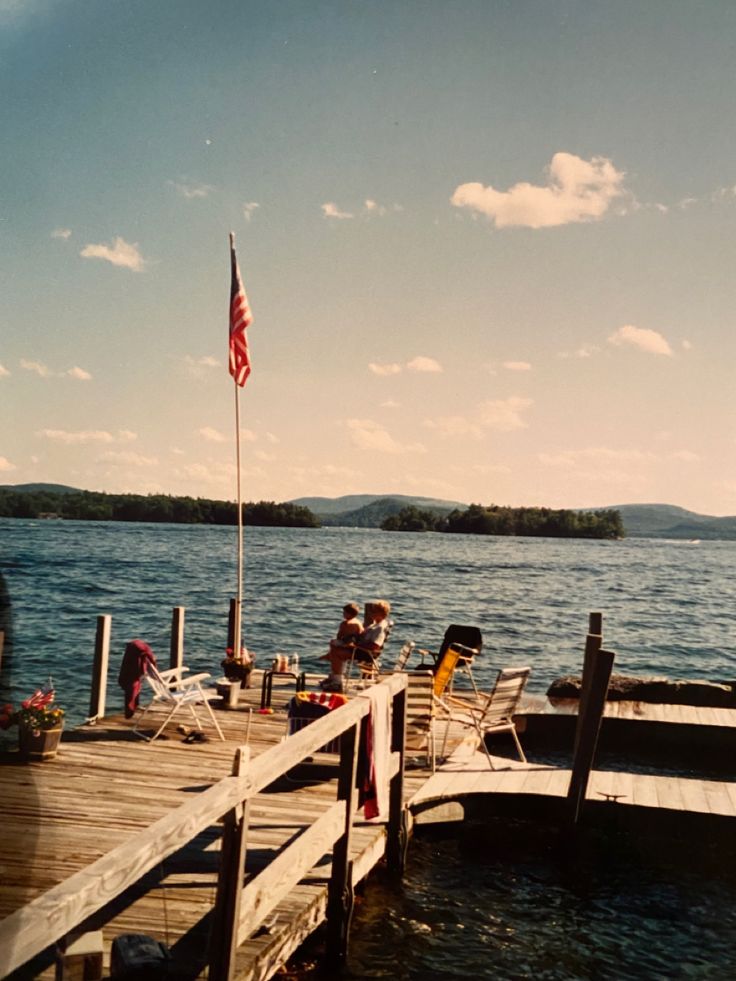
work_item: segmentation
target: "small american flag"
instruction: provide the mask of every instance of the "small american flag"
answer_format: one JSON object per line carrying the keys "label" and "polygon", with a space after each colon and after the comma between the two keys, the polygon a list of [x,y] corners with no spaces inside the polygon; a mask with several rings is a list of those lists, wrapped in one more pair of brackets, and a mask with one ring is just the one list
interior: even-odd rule
{"label": "small american flag", "polygon": [[229,328],[229,371],[238,386],[243,387],[251,371],[246,329],[251,323],[253,318],[241,278],[234,247],[234,237],[231,232],[230,237],[231,265],[231,282]]}

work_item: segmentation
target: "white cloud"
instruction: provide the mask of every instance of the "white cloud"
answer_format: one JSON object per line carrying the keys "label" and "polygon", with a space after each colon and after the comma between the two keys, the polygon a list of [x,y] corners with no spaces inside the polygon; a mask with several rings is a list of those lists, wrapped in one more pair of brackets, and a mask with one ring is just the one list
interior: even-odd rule
{"label": "white cloud", "polygon": [[388,376],[397,374],[402,371],[402,367],[397,363],[389,363],[383,364],[373,363],[369,363],[368,368],[371,372],[379,376]]}
{"label": "white cloud", "polygon": [[613,464],[618,465],[631,465],[656,460],[656,455],[652,453],[634,449],[616,450],[604,447],[589,447],[581,450],[567,450],[554,453],[538,453],[538,459],[543,465],[552,467],[575,468],[582,466],[589,466],[594,470],[599,467]]}
{"label": "white cloud", "polygon": [[679,201],[677,206],[682,210],[686,210],[696,204],[698,200],[696,197],[685,197]]}
{"label": "white cloud", "polygon": [[21,359],[20,364],[23,369],[37,374],[41,377],[51,377],[53,374],[49,368],[42,363],[25,359]]}
{"label": "white cloud", "polygon": [[280,442],[279,438],[274,434],[270,432],[265,432],[265,439],[269,444],[274,445],[279,444]]}
{"label": "white cloud", "polygon": [[346,424],[350,432],[350,437],[353,444],[362,450],[378,452],[395,455],[407,452],[426,453],[425,447],[418,443],[412,444],[402,444],[395,440],[386,429],[379,424],[371,420],[349,419]]}
{"label": "white cloud", "polygon": [[380,407],[390,409],[396,409],[401,407],[401,403],[400,403],[393,399],[388,399],[380,403]]}
{"label": "white cloud", "polygon": [[616,346],[632,346],[648,353],[672,356],[673,352],[667,340],[658,332],[648,328],[641,328],[631,325],[623,325],[608,337],[608,342]]}
{"label": "white cloud", "polygon": [[129,442],[137,440],[138,436],[135,432],[128,430],[118,430],[118,441],[123,442]]}
{"label": "white cloud", "polygon": [[522,418],[522,414],[533,405],[533,401],[527,398],[515,397],[510,397],[504,400],[489,400],[480,404],[478,417],[481,424],[485,429],[501,432],[507,432],[528,427],[528,423]]}
{"label": "white cloud", "polygon": [[647,467],[659,459],[655,453],[634,449],[617,450],[604,447],[590,447],[580,450],[567,450],[554,453],[539,453],[538,458],[542,465],[565,470],[567,479],[573,479],[607,487],[615,486],[619,488],[643,490],[647,483]]}
{"label": "white cloud", "polygon": [[327,202],[321,205],[323,213],[326,218],[345,219],[351,219],[355,217],[352,213],[341,211],[334,202]]}
{"label": "white cloud", "polygon": [[701,458],[700,455],[692,451],[686,450],[679,450],[671,453],[671,458],[681,462],[692,463],[699,462]]}
{"label": "white cloud", "polygon": [[185,455],[185,451],[177,447],[172,447],[170,452],[176,455]]}
{"label": "white cloud", "polygon": [[56,228],[50,233],[50,237],[56,239],[67,240],[71,237],[72,233],[71,229],[65,228]]}
{"label": "white cloud", "polygon": [[114,238],[111,246],[100,244],[88,244],[80,251],[80,256],[84,258],[95,258],[105,260],[116,266],[127,268],[135,272],[143,272],[146,262],[139,252],[137,243],[128,243],[120,236]]}
{"label": "white cloud", "polygon": [[364,203],[364,211],[368,214],[383,216],[387,213],[387,207],[380,205],[374,200],[370,199],[366,199]]}
{"label": "white cloud", "polygon": [[137,453],[129,451],[107,451],[100,455],[98,459],[104,462],[109,462],[120,465],[142,467],[154,466],[158,463],[158,459],[154,457],[147,457]]}
{"label": "white cloud", "polygon": [[558,151],[553,157],[548,167],[548,182],[544,187],[521,181],[504,192],[476,182],[461,184],[455,190],[450,200],[453,205],[486,215],[499,228],[518,226],[535,229],[598,220],[606,214],[614,200],[622,196],[624,173],[617,170],[609,159],[598,156],[587,161],[573,154]]}
{"label": "white cloud", "polygon": [[90,373],[78,366],[74,366],[67,371],[66,374],[67,375],[78,380],[91,380],[92,376]]}
{"label": "white cloud", "polygon": [[1,364],[0,365],[0,378],[10,376],[11,372]]}
{"label": "white cloud", "polygon": [[692,344],[689,340],[685,339],[684,338],[681,342],[681,346],[683,350],[691,350],[693,345]]}
{"label": "white cloud", "polygon": [[17,467],[6,458],[4,456],[0,456],[0,471],[5,472],[9,472],[17,469]]}
{"label": "white cloud", "polygon": [[103,431],[78,431],[74,432],[59,430],[44,429],[37,432],[36,435],[53,441],[69,445],[91,443],[95,442],[110,443],[114,442],[114,438],[109,432]]}
{"label": "white cloud", "polygon": [[255,458],[263,462],[273,462],[278,459],[277,455],[263,450],[258,450],[254,452]]}
{"label": "white cloud", "polygon": [[259,203],[251,201],[244,204],[243,207],[243,215],[246,221],[250,222],[255,211],[257,209],[260,207]]}
{"label": "white cloud", "polygon": [[215,189],[213,186],[201,183],[191,182],[184,180],[178,182],[170,180],[166,183],[175,189],[178,194],[187,199],[207,198]]}
{"label": "white cloud", "polygon": [[442,372],[442,366],[433,358],[422,356],[418,356],[407,363],[407,369],[411,371],[422,373],[435,373]]}
{"label": "white cloud", "polygon": [[217,442],[225,442],[226,438],[221,432],[211,427],[202,427],[197,431],[206,441]]}
{"label": "white cloud", "polygon": [[446,436],[471,436],[480,439],[487,431],[506,432],[527,428],[528,424],[522,414],[534,404],[531,399],[513,396],[503,400],[487,400],[478,405],[474,414],[470,416],[453,415],[425,421],[424,425]]}
{"label": "white cloud", "polygon": [[532,370],[532,366],[529,362],[523,361],[505,361],[502,366],[507,370],[518,372],[524,372]]}
{"label": "white cloud", "polygon": [[187,374],[195,378],[201,378],[208,374],[210,369],[224,368],[224,363],[211,356],[194,357],[190,355],[185,355],[183,359],[184,367]]}

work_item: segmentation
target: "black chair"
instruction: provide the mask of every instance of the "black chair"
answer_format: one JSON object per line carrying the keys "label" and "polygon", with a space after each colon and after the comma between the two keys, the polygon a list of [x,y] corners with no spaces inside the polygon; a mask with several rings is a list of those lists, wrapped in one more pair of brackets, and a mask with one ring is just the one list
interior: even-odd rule
{"label": "black chair", "polygon": [[482,647],[482,634],[479,628],[474,626],[451,624],[446,630],[438,652],[434,652],[417,648],[421,658],[421,664],[425,665],[425,656],[432,659],[431,669],[436,674],[448,650],[452,646],[454,650],[460,652],[460,656],[457,660],[454,670],[460,670],[467,674],[477,697],[479,692],[472,673],[472,664],[475,657],[481,653]]}

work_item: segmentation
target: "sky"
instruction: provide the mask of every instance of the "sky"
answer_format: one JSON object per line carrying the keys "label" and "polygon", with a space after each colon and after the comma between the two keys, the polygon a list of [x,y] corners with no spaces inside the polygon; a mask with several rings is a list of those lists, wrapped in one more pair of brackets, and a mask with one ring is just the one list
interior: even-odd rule
{"label": "sky", "polygon": [[276,500],[361,493],[420,495],[469,503],[585,508],[658,501],[713,515],[736,514],[736,127],[736,6],[729,0],[695,3],[678,0],[260,0],[0,0],[0,483],[55,482],[91,490],[236,498],[234,384],[227,371],[230,230],[254,317],[248,331],[253,371],[240,395],[243,499]]}

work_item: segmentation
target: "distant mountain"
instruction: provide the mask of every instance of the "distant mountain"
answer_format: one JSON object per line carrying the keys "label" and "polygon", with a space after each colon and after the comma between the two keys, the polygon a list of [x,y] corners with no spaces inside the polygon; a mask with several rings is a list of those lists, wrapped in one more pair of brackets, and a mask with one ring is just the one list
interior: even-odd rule
{"label": "distant mountain", "polygon": [[27,483],[16,485],[0,485],[0,490],[4,490],[16,492],[43,492],[60,494],[75,493],[81,493],[80,489],[65,485],[50,483]]}
{"label": "distant mountain", "polygon": [[366,494],[344,495],[336,498],[320,497],[304,497],[292,500],[290,503],[307,507],[314,513],[320,517],[331,515],[354,513],[380,500],[385,501],[389,500],[399,502],[401,507],[412,505],[428,508],[436,508],[449,511],[455,508],[466,509],[468,504],[425,497],[420,497],[394,494],[374,495]]}
{"label": "distant mountain", "polygon": [[621,515],[627,536],[634,537],[682,539],[736,540],[736,516],[720,517],[699,514],[676,506],[660,504],[615,505]]}

